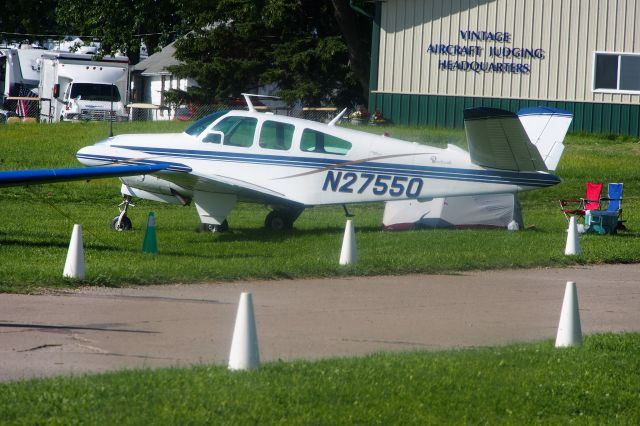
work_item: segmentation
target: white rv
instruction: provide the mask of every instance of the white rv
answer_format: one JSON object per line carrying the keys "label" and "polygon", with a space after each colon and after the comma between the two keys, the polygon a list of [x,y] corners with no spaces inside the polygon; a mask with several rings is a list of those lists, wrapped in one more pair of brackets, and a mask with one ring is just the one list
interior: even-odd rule
{"label": "white rv", "polygon": [[40,49],[34,49],[30,48],[26,49],[7,48],[5,49],[0,49],[0,73],[2,88],[2,95],[6,97],[11,96],[20,96],[20,88],[27,91],[36,92],[39,80],[39,70],[37,61],[45,51]]}
{"label": "white rv", "polygon": [[10,116],[36,117],[38,113],[38,99],[39,69],[37,63],[44,50],[21,46],[21,48],[6,48],[0,49],[0,123],[5,122]]}
{"label": "white rv", "polygon": [[94,60],[92,55],[74,54],[57,52],[43,54],[40,60],[40,81],[39,85],[40,105],[40,122],[47,122],[90,120],[126,120],[128,116],[126,108],[126,103],[128,83],[128,57],[106,57],[98,61]]}

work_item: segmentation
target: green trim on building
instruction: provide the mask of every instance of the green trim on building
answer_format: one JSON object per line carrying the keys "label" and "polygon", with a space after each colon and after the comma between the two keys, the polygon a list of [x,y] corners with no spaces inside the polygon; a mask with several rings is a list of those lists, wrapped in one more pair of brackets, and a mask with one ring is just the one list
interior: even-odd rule
{"label": "green trim on building", "polygon": [[[369,104],[369,111],[379,110],[385,118],[396,124],[411,125],[425,125],[437,127],[463,127],[463,109],[474,107],[493,107],[517,112],[520,108],[539,106],[546,106],[563,109],[573,113],[574,117],[570,128],[571,132],[606,133],[640,136],[640,105],[574,102],[564,101],[544,101],[534,100],[447,96],[380,93],[370,93]],[[378,58],[376,53],[372,58],[372,69],[377,67]]]}
{"label": "green trim on building", "polygon": [[371,54],[369,86],[370,95],[369,106],[370,111],[374,111],[371,108],[371,92],[377,90],[378,78],[379,56],[380,30],[380,23],[382,6],[379,2],[375,4],[374,18],[372,24]]}

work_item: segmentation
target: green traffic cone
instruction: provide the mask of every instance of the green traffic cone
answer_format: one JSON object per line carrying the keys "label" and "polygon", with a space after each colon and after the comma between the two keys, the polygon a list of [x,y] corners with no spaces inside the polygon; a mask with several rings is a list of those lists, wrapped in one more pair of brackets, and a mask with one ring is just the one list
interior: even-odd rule
{"label": "green traffic cone", "polygon": [[157,243],[155,225],[155,221],[154,212],[150,212],[148,218],[143,245],[142,251],[146,253],[157,254],[158,250],[157,247]]}

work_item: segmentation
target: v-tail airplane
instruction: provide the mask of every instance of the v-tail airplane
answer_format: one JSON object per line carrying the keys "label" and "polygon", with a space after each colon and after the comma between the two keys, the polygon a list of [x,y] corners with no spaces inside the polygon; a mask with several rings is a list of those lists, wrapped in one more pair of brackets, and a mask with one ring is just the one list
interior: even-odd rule
{"label": "v-tail airplane", "polygon": [[114,136],[79,150],[75,156],[87,167],[67,169],[0,171],[0,187],[119,176],[124,200],[119,207],[121,213],[112,220],[113,229],[128,230],[132,225],[126,211],[134,198],[184,205],[194,203],[201,222],[213,230],[222,230],[227,227],[226,218],[237,202],[267,203],[271,208],[265,220],[265,227],[278,230],[290,228],[305,208],[326,205],[341,205],[410,199],[425,200],[437,197],[517,192],[539,189],[557,184],[561,180],[553,174],[564,149],[563,141],[572,119],[571,113],[553,108],[527,108],[516,113],[492,108],[473,108],[464,110],[464,123],[469,151],[450,145],[444,149],[336,126],[344,111],[327,124],[257,111],[250,98],[257,96],[244,94],[249,110],[211,114],[194,123],[181,134],[126,134]]}

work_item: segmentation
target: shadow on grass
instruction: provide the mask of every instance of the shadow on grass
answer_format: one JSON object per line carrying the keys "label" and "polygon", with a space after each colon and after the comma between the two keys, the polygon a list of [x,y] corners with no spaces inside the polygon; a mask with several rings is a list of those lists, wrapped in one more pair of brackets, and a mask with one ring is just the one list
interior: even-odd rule
{"label": "shadow on grass", "polygon": [[[21,247],[27,247],[56,248],[67,249],[69,246],[69,242],[53,241],[27,241],[15,238],[0,239],[0,245]],[[120,248],[108,245],[104,243],[90,243],[84,245],[85,249],[88,249],[100,251],[104,251],[123,250]],[[133,251],[131,250],[124,250],[125,251]]]}
{"label": "shadow on grass", "polygon": [[230,254],[221,254],[213,252],[202,253],[193,253],[191,252],[187,253],[183,252],[159,249],[157,256],[161,256],[163,255],[181,258],[188,258],[205,259],[210,260],[214,258],[217,260],[232,259],[269,259],[277,256],[264,253],[256,254],[240,254],[236,253]]}
{"label": "shadow on grass", "polygon": [[[275,231],[262,228],[258,229],[240,228],[233,229],[228,232],[211,234],[215,238],[211,241],[220,242],[236,242],[243,241],[266,242],[281,242],[291,238],[305,238],[311,236],[323,236],[329,234],[341,234],[345,231],[343,227],[327,226],[327,227],[308,229],[300,229],[294,228],[289,230]],[[367,233],[373,233],[382,232],[382,228],[378,226],[364,226],[356,227],[356,232]]]}

